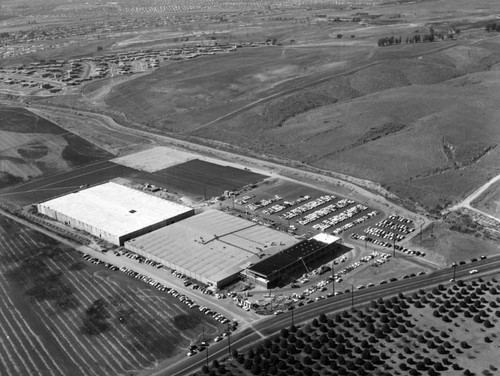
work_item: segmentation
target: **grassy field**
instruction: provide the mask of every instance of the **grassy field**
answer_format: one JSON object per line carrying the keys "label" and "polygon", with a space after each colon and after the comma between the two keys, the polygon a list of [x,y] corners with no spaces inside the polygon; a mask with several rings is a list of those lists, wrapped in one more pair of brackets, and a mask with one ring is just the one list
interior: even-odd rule
{"label": "grassy field", "polygon": [[377,182],[405,200],[417,202],[429,211],[444,202],[453,202],[484,182],[489,172],[498,168],[494,162],[498,157],[499,134],[496,128],[499,70],[488,70],[500,61],[497,35],[474,30],[457,38],[432,43],[406,44],[382,48],[376,47],[376,37],[383,33],[426,33],[426,26],[401,25],[392,32],[380,27],[362,31],[367,39],[337,43],[325,37],[339,26],[323,25],[318,39],[290,45],[244,49],[232,54],[170,64],[150,75],[115,86],[105,98],[106,105],[155,129],[221,141],[260,153],[279,156]]}
{"label": "grassy field", "polygon": [[264,374],[279,375],[450,375],[495,375],[499,366],[497,358],[499,347],[496,340],[500,334],[498,304],[500,300],[498,296],[500,286],[497,280],[493,278],[486,280],[459,281],[451,286],[440,285],[429,291],[422,290],[405,296],[401,294],[390,298],[373,301],[367,306],[330,315],[323,314],[309,323],[300,327],[283,328],[278,334],[241,353],[233,352],[233,360],[213,362],[210,367],[205,367],[196,375],[260,375]]}
{"label": "grassy field", "polygon": [[483,194],[471,203],[473,207],[478,209],[495,217],[500,219],[500,182],[496,182],[489,187]]}
{"label": "grassy field", "polygon": [[43,176],[70,170],[75,167],[87,164],[112,156],[105,151],[96,147],[84,139],[61,128],[56,125],[21,108],[0,107],[0,188],[16,183]]}
{"label": "grassy field", "polygon": [[450,266],[453,262],[468,261],[481,255],[499,255],[500,249],[497,242],[485,240],[474,236],[474,234],[466,234],[450,230],[450,224],[439,222],[423,230],[422,241],[419,236],[414,237],[408,246],[410,249],[420,250],[426,252],[426,258],[435,263],[442,266]]}
{"label": "grassy field", "polygon": [[100,266],[94,266],[81,259],[77,252],[41,234],[2,217],[0,221],[0,232],[2,239],[0,250],[0,288],[3,298],[0,302],[0,336],[6,340],[0,342],[0,374],[5,375],[132,375],[142,370],[154,367],[160,362],[184,356],[185,349],[192,339],[200,335],[203,325],[207,334],[217,332],[217,323],[196,310],[191,310],[166,293],[162,293],[122,274]]}

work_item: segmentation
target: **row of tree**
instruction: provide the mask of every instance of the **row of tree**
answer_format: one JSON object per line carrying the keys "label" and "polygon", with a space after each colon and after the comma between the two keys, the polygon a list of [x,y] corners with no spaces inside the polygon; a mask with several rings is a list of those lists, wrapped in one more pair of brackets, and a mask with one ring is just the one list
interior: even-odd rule
{"label": "row of tree", "polygon": [[[406,44],[426,42],[433,42],[436,38],[435,33],[427,33],[422,36],[420,34],[416,34],[411,36],[407,36],[405,40]],[[398,37],[392,36],[388,37],[383,37],[378,39],[378,47],[393,45],[402,44],[402,37],[400,36]],[[443,38],[444,40],[444,35]]]}
{"label": "row of tree", "polygon": [[500,32],[500,23],[495,22],[491,22],[493,23],[490,23],[485,26],[485,30],[488,32],[495,31]]}

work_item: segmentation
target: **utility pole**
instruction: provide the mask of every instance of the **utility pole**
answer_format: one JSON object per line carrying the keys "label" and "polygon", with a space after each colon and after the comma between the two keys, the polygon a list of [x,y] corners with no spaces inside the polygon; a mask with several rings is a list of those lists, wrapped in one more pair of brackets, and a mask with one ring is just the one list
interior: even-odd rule
{"label": "utility pole", "polygon": [[452,266],[453,270],[453,281],[455,281],[456,275],[456,270],[457,266],[456,262],[453,262]]}
{"label": "utility pole", "polygon": [[355,286],[351,285],[351,306],[353,310],[354,308],[354,287]]}
{"label": "utility pole", "polygon": [[227,323],[228,331],[227,329],[228,337],[228,353],[230,357],[231,355],[231,344],[230,340],[231,332],[230,328],[229,323]]}
{"label": "utility pole", "polygon": [[206,348],[206,364],[207,368],[209,366],[208,353],[208,345]]}
{"label": "utility pole", "polygon": [[422,242],[422,234],[423,236],[422,232],[423,224],[420,224],[420,242]]}
{"label": "utility pole", "polygon": [[294,325],[294,314],[293,312],[295,308],[296,307],[292,306],[290,307],[289,308],[290,312],[291,310],[291,327],[295,326]]}
{"label": "utility pole", "polygon": [[334,261],[332,261],[332,294],[335,295],[335,283],[334,266]]}
{"label": "utility pole", "polygon": [[393,241],[393,255],[394,259],[396,256],[396,252],[395,243],[396,241],[394,236]]}

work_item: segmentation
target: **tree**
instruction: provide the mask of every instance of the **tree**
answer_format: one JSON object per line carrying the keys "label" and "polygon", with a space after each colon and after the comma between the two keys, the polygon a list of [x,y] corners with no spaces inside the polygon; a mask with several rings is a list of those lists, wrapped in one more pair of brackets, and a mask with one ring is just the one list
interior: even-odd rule
{"label": "tree", "polygon": [[321,355],[321,353],[318,349],[314,349],[311,354],[312,359],[316,360],[320,359]]}
{"label": "tree", "polygon": [[283,370],[287,368],[287,363],[285,361],[281,360],[279,361],[277,366],[279,370]]}
{"label": "tree", "polygon": [[319,349],[322,345],[322,343],[317,339],[316,339],[312,342],[312,345],[315,349]]}
{"label": "tree", "polygon": [[280,357],[278,358],[285,359],[288,355],[287,349],[283,348],[279,351],[278,356]]}
{"label": "tree", "polygon": [[244,361],[243,365],[245,369],[249,370],[251,369],[253,364],[254,364],[252,360],[248,358]]}
{"label": "tree", "polygon": [[101,46],[97,46],[97,52],[102,52],[103,51],[103,47]]}
{"label": "tree", "polygon": [[290,333],[288,329],[287,328],[283,328],[283,330],[282,328],[280,334],[282,338],[287,339],[289,337]]}
{"label": "tree", "polygon": [[340,39],[344,36],[342,34],[337,34],[337,39]]}
{"label": "tree", "polygon": [[259,375],[262,371],[261,367],[257,364],[253,364],[250,369],[251,373],[254,375]]}
{"label": "tree", "polygon": [[326,323],[328,321],[327,316],[323,313],[319,315],[319,322],[324,323]]}

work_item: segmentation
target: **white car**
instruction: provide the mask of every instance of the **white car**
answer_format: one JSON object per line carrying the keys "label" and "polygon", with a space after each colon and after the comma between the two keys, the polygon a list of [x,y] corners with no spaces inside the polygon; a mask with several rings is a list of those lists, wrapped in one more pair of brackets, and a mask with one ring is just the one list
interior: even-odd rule
{"label": "white car", "polygon": [[222,338],[218,336],[214,338],[214,342],[217,342],[222,340]]}
{"label": "white car", "polygon": [[283,311],[282,310],[278,310],[274,312],[275,315],[279,315],[283,313]]}
{"label": "white car", "polygon": [[470,269],[469,274],[473,274],[478,273],[478,270],[474,269],[472,270],[471,271]]}

